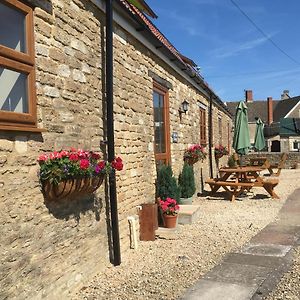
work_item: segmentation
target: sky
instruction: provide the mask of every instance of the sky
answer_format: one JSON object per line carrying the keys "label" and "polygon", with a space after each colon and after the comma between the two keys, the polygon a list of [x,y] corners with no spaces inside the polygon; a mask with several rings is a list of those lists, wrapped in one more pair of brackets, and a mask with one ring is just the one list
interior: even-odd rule
{"label": "sky", "polygon": [[279,100],[283,90],[288,90],[291,97],[300,96],[300,27],[299,20],[300,0],[233,0],[241,9],[263,32],[262,34],[230,0],[145,0],[158,16],[158,19],[152,21],[177,49],[184,55],[192,59],[200,68],[200,73],[220,98],[224,101],[239,101],[245,98],[245,90],[252,90],[254,100],[265,100],[268,96]]}

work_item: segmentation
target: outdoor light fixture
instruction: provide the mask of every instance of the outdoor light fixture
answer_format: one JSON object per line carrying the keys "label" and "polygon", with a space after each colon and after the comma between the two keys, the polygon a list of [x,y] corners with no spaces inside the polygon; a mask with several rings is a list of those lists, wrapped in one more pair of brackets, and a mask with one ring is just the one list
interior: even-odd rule
{"label": "outdoor light fixture", "polygon": [[186,100],[184,100],[181,105],[180,110],[179,108],[179,113],[182,114],[183,112],[185,115],[188,110],[189,104]]}

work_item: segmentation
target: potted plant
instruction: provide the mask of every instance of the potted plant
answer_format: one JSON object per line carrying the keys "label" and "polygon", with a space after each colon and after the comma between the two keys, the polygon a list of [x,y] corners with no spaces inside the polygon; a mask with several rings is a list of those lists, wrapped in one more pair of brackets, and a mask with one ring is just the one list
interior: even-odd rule
{"label": "potted plant", "polygon": [[112,169],[119,170],[123,170],[123,163],[121,157],[116,157],[112,163],[102,160],[100,154],[92,151],[86,151],[72,148],[70,151],[62,150],[58,152],[56,151],[49,154],[43,154],[39,156],[38,161],[40,167],[39,176],[42,187],[42,191],[47,199],[51,200],[63,198],[67,198],[77,196],[84,194],[91,194],[103,183],[104,176],[110,173]]}
{"label": "potted plant", "polygon": [[179,175],[178,180],[179,188],[180,186],[181,195],[179,203],[182,204],[192,204],[192,197],[196,191],[194,173],[193,168],[194,167],[186,163],[184,163],[182,171]]}
{"label": "potted plant", "polygon": [[190,146],[184,153],[184,161],[189,164],[192,165],[200,160],[202,160],[202,161],[206,158],[206,154],[203,146],[198,144],[197,144]]}
{"label": "potted plant", "polygon": [[160,207],[163,213],[164,223],[166,228],[174,228],[176,227],[177,219],[177,215],[180,208],[179,207],[176,200],[169,197],[164,200],[160,200],[159,205],[160,203]]}
{"label": "potted plant", "polygon": [[172,168],[168,165],[162,165],[158,170],[157,174],[156,185],[156,197],[162,199],[160,200],[164,200],[169,197],[174,199],[179,202],[180,194],[180,189],[177,184],[175,177],[173,175]]}

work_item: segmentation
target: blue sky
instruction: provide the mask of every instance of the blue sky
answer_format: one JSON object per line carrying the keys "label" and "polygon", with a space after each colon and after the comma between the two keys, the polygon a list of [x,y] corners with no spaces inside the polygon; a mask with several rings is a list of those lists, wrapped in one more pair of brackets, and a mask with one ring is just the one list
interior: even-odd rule
{"label": "blue sky", "polygon": [[237,5],[285,52],[298,63],[289,58],[272,45],[268,39],[260,33],[236,7],[228,0],[145,0],[159,17],[153,22],[181,53],[193,59],[199,67],[204,78],[223,101],[243,100],[245,89],[253,90],[254,99],[263,100],[270,96],[274,99],[280,99],[281,92],[286,89],[290,91],[290,96],[300,96],[300,27],[299,20],[300,0],[234,0]]}

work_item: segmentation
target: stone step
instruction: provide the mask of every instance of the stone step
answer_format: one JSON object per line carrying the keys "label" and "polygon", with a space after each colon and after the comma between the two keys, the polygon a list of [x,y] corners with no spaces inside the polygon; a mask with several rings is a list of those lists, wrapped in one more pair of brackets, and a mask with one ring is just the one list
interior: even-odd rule
{"label": "stone step", "polygon": [[179,204],[180,208],[178,215],[178,224],[192,224],[196,222],[197,222],[200,217],[201,212],[200,207],[199,205],[180,205]]}

